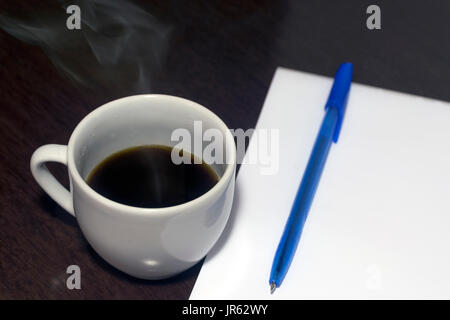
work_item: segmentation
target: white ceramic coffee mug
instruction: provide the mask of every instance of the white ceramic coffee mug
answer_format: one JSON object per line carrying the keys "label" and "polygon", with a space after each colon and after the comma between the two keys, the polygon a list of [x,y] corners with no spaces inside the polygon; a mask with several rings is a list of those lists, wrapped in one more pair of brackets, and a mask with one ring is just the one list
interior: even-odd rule
{"label": "white ceramic coffee mug", "polygon": [[[35,179],[48,194],[69,213],[75,216],[85,237],[98,254],[118,269],[135,277],[147,279],[159,279],[169,277],[187,269],[203,258],[219,238],[227,222],[233,201],[236,163],[236,149],[233,137],[227,127],[215,114],[198,104],[185,99],[164,95],[138,95],[115,100],[98,108],[86,116],[77,126],[71,136],[67,146],[51,144],[42,146],[35,151],[31,159],[31,170]],[[95,192],[84,180],[96,165],[112,153],[134,146],[155,144],[173,146],[178,143],[170,140],[173,129],[182,128],[192,131],[196,120],[201,121],[203,130],[211,128],[218,129],[223,135],[224,163],[211,164],[220,178],[216,185],[203,195],[191,201],[176,206],[161,208],[141,208],[129,206],[112,201]],[[45,162],[59,162],[67,165],[70,182],[70,191],[64,188],[47,169]]]}

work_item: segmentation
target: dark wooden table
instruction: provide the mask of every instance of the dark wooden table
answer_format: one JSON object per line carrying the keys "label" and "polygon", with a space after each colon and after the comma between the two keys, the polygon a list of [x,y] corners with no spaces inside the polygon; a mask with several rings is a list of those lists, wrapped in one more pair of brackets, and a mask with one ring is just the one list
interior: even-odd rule
{"label": "dark wooden table", "polygon": [[[254,127],[276,67],[281,66],[332,76],[341,61],[352,61],[355,65],[354,81],[367,84],[450,101],[450,27],[449,23],[450,1],[377,1],[382,13],[382,30],[371,31],[366,28],[366,8],[371,2],[358,0],[346,1],[269,1],[173,1],[131,2],[99,0],[93,1],[70,1],[66,4],[80,4],[83,22],[81,30],[68,30],[65,25],[68,16],[59,1],[29,1],[19,5],[17,1],[0,0],[0,205],[0,299],[104,299],[187,299],[200,269],[201,263],[180,275],[164,281],[143,281],[132,278],[112,268],[98,256],[84,239],[74,219],[53,202],[34,181],[29,170],[30,155],[38,146],[48,143],[66,144],[74,127],[88,112],[108,101],[131,94],[152,92],[176,95],[197,101],[214,111],[232,128],[246,128]],[[66,267],[73,264],[80,265],[82,272],[82,290],[66,289]],[[67,185],[66,168],[57,165],[50,167]]]}

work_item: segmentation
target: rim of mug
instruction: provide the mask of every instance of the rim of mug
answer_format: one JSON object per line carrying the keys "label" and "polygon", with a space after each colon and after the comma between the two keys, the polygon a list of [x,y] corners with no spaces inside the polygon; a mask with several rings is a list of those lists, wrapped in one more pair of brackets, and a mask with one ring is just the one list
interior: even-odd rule
{"label": "rim of mug", "polygon": [[[95,109],[89,113],[78,123],[69,140],[68,147],[68,159],[67,164],[69,172],[72,178],[83,191],[88,195],[107,206],[113,207],[134,214],[138,213],[143,214],[159,214],[178,213],[179,211],[196,205],[220,192],[221,190],[226,188],[235,171],[236,161],[236,148],[234,140],[229,129],[223,121],[214,113],[205,107],[193,101],[181,97],[162,94],[139,94],[120,98],[106,103]],[[230,160],[224,164],[226,167],[224,172],[215,185],[205,193],[196,198],[178,205],[158,208],[153,208],[137,207],[123,204],[107,198],[96,191],[82,178],[75,163],[74,150],[74,145],[80,133],[88,122],[105,111],[105,109],[113,107],[120,108],[123,101],[134,99],[160,99],[177,100],[202,113],[207,117],[213,119],[226,134],[228,136],[226,140],[226,150],[231,151]],[[227,145],[232,144],[229,149]]]}

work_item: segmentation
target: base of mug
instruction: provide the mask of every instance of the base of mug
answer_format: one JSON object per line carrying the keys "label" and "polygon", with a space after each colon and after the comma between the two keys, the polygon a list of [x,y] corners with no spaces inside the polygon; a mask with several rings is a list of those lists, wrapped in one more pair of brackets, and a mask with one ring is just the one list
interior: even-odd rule
{"label": "base of mug", "polygon": [[197,262],[190,263],[175,271],[165,272],[162,270],[157,270],[159,271],[154,270],[147,272],[135,272],[123,269],[118,267],[113,264],[105,261],[119,271],[131,277],[143,280],[163,280],[171,278],[176,276],[186,271],[194,266],[201,261],[204,257]]}

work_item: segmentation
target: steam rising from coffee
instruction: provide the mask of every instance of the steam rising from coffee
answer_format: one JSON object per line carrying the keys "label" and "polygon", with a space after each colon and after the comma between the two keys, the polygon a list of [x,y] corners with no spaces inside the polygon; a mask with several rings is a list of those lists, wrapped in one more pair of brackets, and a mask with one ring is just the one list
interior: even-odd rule
{"label": "steam rising from coffee", "polygon": [[[79,1],[61,2],[60,10],[41,12],[33,12],[31,17],[21,19],[0,15],[0,28],[15,37],[27,43],[33,44],[42,48],[57,68],[77,84],[96,89],[103,88],[110,90],[118,90],[122,93],[126,94],[150,92],[152,78],[162,67],[166,55],[171,27],[162,23],[145,9],[130,1],[124,0],[83,0]],[[66,19],[70,16],[66,12],[66,7],[74,3],[81,8],[81,30],[69,30],[66,26]]]}

